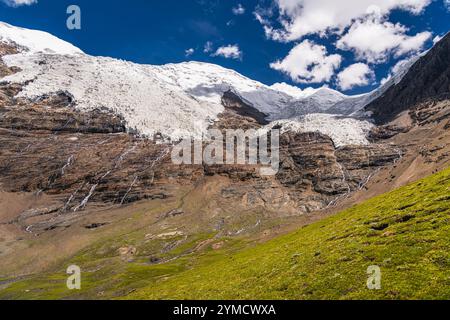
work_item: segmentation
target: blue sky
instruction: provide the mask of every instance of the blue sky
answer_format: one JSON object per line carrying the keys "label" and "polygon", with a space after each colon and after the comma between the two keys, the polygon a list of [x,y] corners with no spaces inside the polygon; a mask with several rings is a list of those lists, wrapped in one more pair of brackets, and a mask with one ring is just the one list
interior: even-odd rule
{"label": "blue sky", "polygon": [[[116,1],[112,0],[70,0],[0,0],[0,20],[18,26],[43,30],[72,43],[89,54],[115,57],[140,63],[157,64],[194,60],[215,63],[235,70],[249,77],[267,84],[283,82],[303,88],[327,85],[350,94],[366,92],[378,86],[397,63],[422,50],[431,47],[436,36],[441,36],[450,30],[450,5],[448,0],[314,0],[165,0],[161,1],[141,0]],[[66,8],[74,3],[82,9],[81,30],[68,30],[66,26]]]}

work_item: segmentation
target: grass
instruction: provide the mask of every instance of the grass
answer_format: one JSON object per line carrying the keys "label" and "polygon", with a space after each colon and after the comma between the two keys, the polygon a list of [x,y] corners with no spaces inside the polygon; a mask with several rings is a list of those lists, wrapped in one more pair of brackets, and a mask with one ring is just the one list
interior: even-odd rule
{"label": "grass", "polygon": [[[440,173],[353,207],[334,216],[263,244],[254,244],[233,238],[216,239],[214,234],[200,234],[159,258],[176,258],[164,264],[149,264],[145,253],[154,251],[151,243],[138,249],[144,254],[131,262],[125,262],[116,255],[117,245],[125,243],[134,244],[138,238],[143,238],[141,234],[124,235],[122,239],[113,238],[106,242],[97,243],[71,258],[70,262],[82,266],[82,290],[73,292],[65,288],[66,276],[63,269],[9,284],[0,293],[0,299],[77,299],[81,298],[98,299],[115,298],[138,299],[450,299],[450,168]],[[366,287],[368,266],[378,265],[382,272],[382,290],[370,290]],[[214,251],[211,245],[221,241],[224,247]],[[200,250],[194,250],[206,240],[209,244]]]}
{"label": "grass", "polygon": [[[216,261],[203,264],[169,278],[160,280],[150,287],[141,289],[127,297],[134,299],[450,299],[450,168],[443,172],[408,186],[357,205],[337,215],[306,227],[294,233],[232,255],[221,257]],[[367,286],[367,268],[373,265],[380,266],[382,273],[382,290],[369,290]]]}

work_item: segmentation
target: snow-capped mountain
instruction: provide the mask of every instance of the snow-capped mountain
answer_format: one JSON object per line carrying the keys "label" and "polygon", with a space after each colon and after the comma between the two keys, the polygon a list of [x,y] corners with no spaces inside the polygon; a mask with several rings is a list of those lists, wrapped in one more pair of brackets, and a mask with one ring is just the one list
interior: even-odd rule
{"label": "snow-capped mountain", "polygon": [[69,55],[84,53],[78,48],[69,43],[58,38],[46,32],[16,27],[0,21],[0,42],[7,43],[12,43],[19,46],[22,51],[29,54],[42,53]]}
{"label": "snow-capped mountain", "polygon": [[[335,90],[325,87],[318,89],[312,94],[308,96],[298,99],[293,100],[281,111],[283,112],[278,115],[277,120],[282,119],[288,119],[299,116],[306,115],[313,113],[332,113],[328,111],[333,108],[337,103],[344,102],[351,98]],[[343,115],[348,115],[344,112],[336,112],[336,114]]]}
{"label": "snow-capped mountain", "polygon": [[181,91],[201,101],[220,105],[222,97],[224,92],[231,90],[237,94],[243,99],[261,112],[265,113],[269,119],[275,119],[284,109],[295,98],[283,92],[275,90],[259,82],[250,79],[234,71],[217,65],[198,62],[188,62],[177,64],[169,64],[161,66],[152,66],[150,67],[157,79],[173,90]]}
{"label": "snow-capped mountain", "polygon": [[[328,134],[332,131],[339,132],[349,132],[348,125],[358,121],[335,121],[335,116],[324,116],[319,114],[331,114],[339,116],[348,116],[363,109],[366,104],[379,95],[381,91],[355,97],[347,96],[330,88],[310,89],[303,90],[284,84],[266,85],[248,78],[232,70],[208,63],[192,62],[159,66],[143,65],[110,58],[89,56],[70,44],[44,32],[19,28],[0,22],[0,42],[16,45],[21,53],[2,57],[7,66],[19,67],[20,71],[1,80],[3,81],[23,84],[23,89],[17,96],[31,99],[57,92],[67,92],[73,97],[75,107],[81,110],[107,109],[123,117],[129,129],[150,137],[156,134],[175,140],[188,136],[196,138],[200,138],[224,110],[221,100],[224,93],[231,90],[248,104],[266,115],[268,121],[289,120],[291,129],[319,131]],[[348,134],[340,135],[334,134],[337,144],[368,143],[364,134],[370,126],[370,122],[362,121],[356,126],[366,128],[353,133],[359,137],[347,138]],[[298,125],[291,124],[297,121]]]}

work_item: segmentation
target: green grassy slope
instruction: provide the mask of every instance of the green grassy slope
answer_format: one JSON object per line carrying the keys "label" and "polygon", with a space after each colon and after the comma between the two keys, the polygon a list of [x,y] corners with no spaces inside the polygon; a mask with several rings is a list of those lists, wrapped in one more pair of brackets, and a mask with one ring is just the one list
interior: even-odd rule
{"label": "green grassy slope", "polygon": [[[372,199],[330,218],[306,227],[294,233],[230,256],[225,256],[155,283],[150,287],[135,292],[128,298],[149,299],[175,299],[179,298],[200,299],[405,299],[450,299],[450,168],[443,172],[398,190]],[[367,290],[367,267],[378,264],[382,272],[382,290]]]}
{"label": "green grassy slope", "polygon": [[[450,168],[442,172],[406,187],[378,197],[288,235],[263,244],[248,243],[245,239],[216,238],[214,234],[198,234],[187,243],[164,254],[161,258],[169,260],[161,264],[149,264],[147,253],[157,243],[144,241],[146,230],[142,221],[142,229],[122,235],[118,234],[108,240],[103,239],[83,250],[55,269],[45,273],[14,280],[0,279],[0,299],[115,299],[119,298],[140,299],[415,299],[450,299]],[[71,264],[79,265],[82,270],[82,291],[69,291],[66,286],[67,275],[64,270]],[[373,265],[380,266],[382,273],[382,289],[373,291],[367,289],[367,268]],[[140,253],[133,261],[123,261],[117,254],[117,249],[124,244],[135,245]],[[220,249],[213,250],[212,245],[222,243]],[[197,249],[205,241],[210,244]]]}

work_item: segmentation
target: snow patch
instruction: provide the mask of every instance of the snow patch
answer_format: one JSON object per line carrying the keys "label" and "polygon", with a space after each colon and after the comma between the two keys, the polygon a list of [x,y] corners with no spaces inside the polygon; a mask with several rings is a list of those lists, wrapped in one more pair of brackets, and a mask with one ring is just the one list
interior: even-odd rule
{"label": "snow patch", "polygon": [[368,145],[367,134],[374,126],[371,122],[352,118],[343,118],[335,115],[325,114],[310,114],[293,119],[276,121],[265,127],[269,130],[275,126],[280,126],[282,133],[290,131],[297,132],[319,132],[330,137],[333,141],[336,147],[341,147],[347,145]]}

